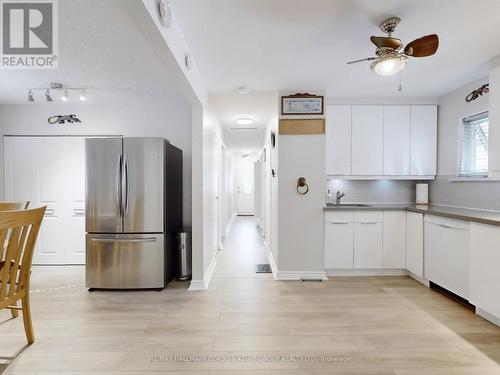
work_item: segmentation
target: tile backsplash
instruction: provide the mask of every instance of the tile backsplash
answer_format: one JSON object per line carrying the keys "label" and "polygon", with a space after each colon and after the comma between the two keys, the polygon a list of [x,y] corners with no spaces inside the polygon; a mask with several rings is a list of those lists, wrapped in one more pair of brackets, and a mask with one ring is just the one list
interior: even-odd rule
{"label": "tile backsplash", "polygon": [[333,179],[327,180],[326,191],[330,189],[332,196],[332,201],[335,202],[335,197],[338,190],[345,193],[345,197],[341,199],[343,203],[370,203],[374,204],[381,203],[414,203],[416,199],[416,185],[415,181],[397,180],[348,180]]}
{"label": "tile backsplash", "polygon": [[450,182],[449,180],[456,177],[454,176],[443,175],[435,177],[437,179],[429,184],[429,201],[433,204],[471,208],[484,209],[500,211],[500,181],[458,182]]}

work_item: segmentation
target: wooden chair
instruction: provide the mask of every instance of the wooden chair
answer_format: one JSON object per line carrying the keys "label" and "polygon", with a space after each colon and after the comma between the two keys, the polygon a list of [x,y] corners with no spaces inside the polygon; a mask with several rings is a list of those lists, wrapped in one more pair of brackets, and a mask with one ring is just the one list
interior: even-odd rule
{"label": "wooden chair", "polygon": [[[15,311],[22,310],[24,326],[28,343],[30,344],[34,342],[34,337],[30,311],[29,294],[29,288],[32,258],[35,245],[46,207],[28,210],[10,211],[0,212],[0,243],[8,241],[7,247],[3,249],[1,257],[3,264],[0,270],[0,309],[6,308]],[[21,300],[22,308],[16,305],[18,300]]]}
{"label": "wooden chair", "polygon": [[27,202],[0,202],[0,211],[5,211],[22,210],[27,209],[29,205],[30,201],[25,201]]}

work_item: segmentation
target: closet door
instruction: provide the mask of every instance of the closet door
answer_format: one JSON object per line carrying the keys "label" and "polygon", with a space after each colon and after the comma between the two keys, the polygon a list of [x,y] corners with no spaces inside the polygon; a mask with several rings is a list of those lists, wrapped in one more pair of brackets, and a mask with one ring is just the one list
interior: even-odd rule
{"label": "closet door", "polygon": [[67,226],[67,230],[65,238],[65,246],[67,253],[67,263],[72,264],[85,264],[85,142],[83,138],[68,138],[66,142],[68,179],[66,194],[66,208],[65,210]]}
{"label": "closet door", "polygon": [[85,230],[84,223],[85,215],[84,211],[85,203],[85,155],[83,143],[83,138],[63,137],[4,137],[5,200],[30,200],[30,207],[46,205],[47,209],[42,223],[33,258],[33,264],[85,264]]}

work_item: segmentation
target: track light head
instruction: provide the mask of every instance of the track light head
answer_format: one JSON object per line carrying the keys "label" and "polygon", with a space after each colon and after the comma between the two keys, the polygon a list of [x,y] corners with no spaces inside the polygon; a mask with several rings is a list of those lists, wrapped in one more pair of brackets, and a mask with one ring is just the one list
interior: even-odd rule
{"label": "track light head", "polygon": [[85,101],[87,100],[86,95],[86,91],[83,89],[80,94],[79,98],[81,101]]}
{"label": "track light head", "polygon": [[68,92],[65,88],[63,96],[61,98],[62,101],[66,101],[65,102],[69,100]]}
{"label": "track light head", "polygon": [[50,97],[50,93],[48,89],[45,94],[46,100],[48,102],[52,102],[53,100],[51,96]]}
{"label": "track light head", "polygon": [[34,96],[32,90],[30,89],[28,93],[28,101],[31,102],[35,102]]}

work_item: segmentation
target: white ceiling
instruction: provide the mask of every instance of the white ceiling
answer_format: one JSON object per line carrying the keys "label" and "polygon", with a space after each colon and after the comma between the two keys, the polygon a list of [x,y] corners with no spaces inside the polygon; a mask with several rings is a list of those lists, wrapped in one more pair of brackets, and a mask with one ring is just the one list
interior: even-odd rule
{"label": "white ceiling", "polygon": [[[88,92],[88,103],[129,100],[138,101],[147,101],[156,100],[177,90],[169,77],[168,73],[156,55],[123,8],[119,0],[59,0],[59,68],[55,70],[0,70],[0,104],[11,103],[27,103],[27,88],[39,86],[48,86],[51,81],[57,81],[69,86],[83,86],[92,88]],[[37,102],[49,105],[38,92]]]}
{"label": "white ceiling", "polygon": [[[500,53],[500,23],[497,18],[500,13],[500,1],[494,0],[264,0],[174,0],[174,10],[196,61],[212,92],[234,90],[237,86],[245,85],[254,90],[305,89],[327,90],[329,97],[377,97],[384,96],[433,97],[441,95],[487,74],[487,61]],[[375,48],[369,40],[369,35],[383,35],[378,28],[379,22],[391,15],[399,16],[403,20],[395,34],[405,43],[427,34],[438,33],[441,43],[438,53],[431,58],[411,59],[403,74],[404,92],[397,93],[398,77],[381,77],[370,71],[368,62],[347,66],[346,61],[371,56]]]}
{"label": "white ceiling", "polygon": [[[210,97],[210,109],[215,116],[217,116],[222,126],[222,136],[227,147],[234,150],[241,150],[246,152],[257,151],[261,149],[264,143],[265,132],[268,120],[273,116],[277,116],[277,110],[278,96],[277,92],[253,92],[244,95],[233,92],[213,94]],[[248,117],[255,121],[252,125],[239,126],[234,122],[241,117]],[[236,130],[233,128],[247,128],[256,126],[257,130]]]}

